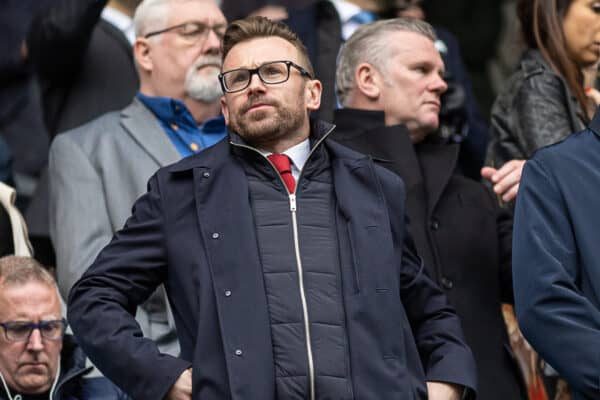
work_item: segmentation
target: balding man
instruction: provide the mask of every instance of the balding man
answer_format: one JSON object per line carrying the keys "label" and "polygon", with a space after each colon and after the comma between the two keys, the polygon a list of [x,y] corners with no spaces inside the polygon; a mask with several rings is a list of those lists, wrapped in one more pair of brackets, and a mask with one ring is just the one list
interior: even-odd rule
{"label": "balding man", "polygon": [[66,322],[61,313],[61,304],[57,286],[52,276],[31,257],[7,256],[0,259],[0,400],[34,399],[38,400],[115,400],[128,398],[122,392],[104,378],[85,379],[84,377],[92,369],[85,366],[85,356],[72,337],[65,334]]}

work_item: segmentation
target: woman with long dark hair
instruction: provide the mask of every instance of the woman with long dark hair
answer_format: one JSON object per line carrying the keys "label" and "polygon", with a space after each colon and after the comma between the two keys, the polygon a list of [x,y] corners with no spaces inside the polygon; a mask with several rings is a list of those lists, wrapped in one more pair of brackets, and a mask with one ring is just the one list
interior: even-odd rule
{"label": "woman with long dark hair", "polygon": [[560,141],[571,133],[582,129],[589,123],[596,107],[593,97],[599,93],[584,84],[586,70],[595,70],[600,57],[600,1],[586,0],[518,0],[517,7],[523,38],[527,48],[521,59],[517,70],[509,80],[503,92],[498,96],[492,109],[490,143],[488,149],[487,166],[482,171],[483,177],[491,180],[494,185],[494,190],[505,201],[512,201],[516,195],[524,162],[539,148]]}

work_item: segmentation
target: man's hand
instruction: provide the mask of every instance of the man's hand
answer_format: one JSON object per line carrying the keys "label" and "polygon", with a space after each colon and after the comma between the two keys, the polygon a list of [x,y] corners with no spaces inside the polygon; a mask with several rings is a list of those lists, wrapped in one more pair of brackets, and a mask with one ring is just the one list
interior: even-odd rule
{"label": "man's hand", "polygon": [[460,400],[462,395],[463,388],[461,386],[454,384],[439,382],[427,382],[428,398],[430,400]]}
{"label": "man's hand", "polygon": [[186,370],[182,373],[166,395],[164,400],[191,400],[192,396],[192,368]]}
{"label": "man's hand", "polygon": [[483,167],[481,171],[482,177],[491,181],[493,185],[493,189],[496,194],[501,195],[504,202],[510,202],[516,198],[523,168],[526,160],[521,160],[513,159],[502,166],[501,168],[497,169],[490,167]]}

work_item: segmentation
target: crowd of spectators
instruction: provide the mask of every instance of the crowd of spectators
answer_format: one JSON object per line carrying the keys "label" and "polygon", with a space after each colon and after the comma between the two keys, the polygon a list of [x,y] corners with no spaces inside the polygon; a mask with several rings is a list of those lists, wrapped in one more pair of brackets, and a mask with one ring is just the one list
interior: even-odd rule
{"label": "crowd of spectators", "polygon": [[[588,271],[590,223],[583,213],[595,194],[572,194],[597,182],[593,151],[600,124],[594,117],[600,98],[596,80],[600,55],[600,5],[586,0],[437,1],[433,0],[17,0],[9,0],[0,16],[0,185],[0,263],[0,399],[183,399],[264,393],[258,378],[251,390],[235,378],[242,369],[235,359],[252,358],[237,334],[227,337],[225,313],[233,309],[232,286],[204,240],[226,240],[228,234],[216,230],[223,220],[239,226],[239,236],[253,220],[252,242],[228,249],[232,269],[242,257],[252,268],[256,252],[266,297],[264,319],[260,303],[255,304],[255,321],[269,321],[276,398],[325,398],[333,393],[345,399],[397,389],[381,376],[358,377],[351,372],[363,359],[351,359],[356,315],[383,324],[360,338],[388,347],[392,332],[406,322],[412,332],[401,331],[406,360],[384,353],[387,368],[392,364],[412,386],[410,398],[455,399],[577,400],[600,397],[597,365],[577,349],[582,366],[561,348],[560,329],[570,329],[565,345],[595,346],[600,330],[594,278],[596,270]],[[373,288],[379,300],[371,302],[360,289],[379,277],[366,264],[397,259],[386,253],[388,237],[377,230],[381,215],[402,216],[388,225],[392,244],[402,238],[402,269],[422,268],[409,286],[403,271],[397,284],[412,296],[400,298],[402,321],[376,319],[388,307],[385,287]],[[338,175],[337,162],[350,160],[356,154],[367,155],[374,175],[382,182],[381,208],[347,206],[340,188],[314,190],[313,182],[332,184]],[[306,193],[316,210],[284,223],[265,212],[280,207],[263,186],[265,166],[275,168],[290,197],[290,210],[296,213],[296,194]],[[293,86],[297,75],[309,83],[273,129],[259,121],[269,107],[284,109],[289,98],[270,96],[268,89]],[[242,165],[246,175],[239,191],[252,207],[248,214],[240,213],[236,195],[223,190],[205,194],[206,181],[233,178],[230,163]],[[265,271],[285,259],[286,231],[270,232],[282,223],[309,245],[296,245],[296,261],[305,260],[307,272]],[[310,134],[305,155],[292,142],[274,133],[296,130],[295,122]],[[355,292],[335,287],[344,276],[345,263],[353,265]],[[492,60],[495,56],[516,61],[505,80]],[[370,199],[369,178],[354,187],[356,199]],[[181,195],[179,208],[160,204],[175,195],[163,193],[158,183]],[[309,317],[309,310],[339,333],[322,332]],[[183,238],[182,228],[199,232],[195,249]],[[299,303],[285,296],[291,282],[300,287]],[[306,380],[298,356],[303,342],[308,356]],[[502,25],[502,12],[516,15],[519,25]],[[387,198],[399,176],[402,199]],[[73,336],[65,315],[66,303],[73,304]],[[561,152],[577,149],[588,158],[572,160]],[[338,305],[348,320],[339,323],[330,303]],[[353,233],[359,219],[371,236]],[[303,337],[294,331],[297,318],[304,318]],[[580,165],[559,172],[556,161]],[[328,156],[322,159],[321,135],[326,136]],[[237,154],[239,147],[258,150],[256,155]],[[321,265],[339,263],[340,276]],[[183,187],[194,178],[194,199]],[[198,344],[201,339],[219,344],[209,350]],[[429,335],[418,329],[436,319]],[[227,154],[227,164],[214,161],[215,154]],[[258,140],[264,131],[275,136],[270,142]],[[170,178],[161,182],[156,171],[168,171]],[[190,218],[189,210],[194,209],[207,220]],[[285,167],[272,157],[287,154]],[[501,36],[516,39],[500,48]],[[228,23],[244,17],[247,22],[231,27]],[[182,276],[193,265],[203,271]],[[250,99],[239,107],[240,91]],[[266,330],[247,327],[249,336]],[[325,356],[313,355],[312,342]],[[338,143],[354,151],[339,153]],[[195,376],[197,365],[210,368]],[[247,272],[249,288],[257,278]],[[198,160],[193,170],[185,160]],[[454,372],[447,362],[462,366]]]}

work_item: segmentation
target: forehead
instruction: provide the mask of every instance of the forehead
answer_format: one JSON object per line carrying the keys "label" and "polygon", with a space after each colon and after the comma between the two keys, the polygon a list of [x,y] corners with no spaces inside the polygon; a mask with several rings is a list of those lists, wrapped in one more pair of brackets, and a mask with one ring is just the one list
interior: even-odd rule
{"label": "forehead", "polygon": [[32,320],[47,319],[48,317],[59,318],[61,315],[60,302],[56,288],[44,283],[38,282],[29,282],[25,284],[18,284],[0,285],[0,321],[23,319]]}
{"label": "forehead", "polygon": [[426,61],[434,64],[441,68],[444,67],[443,61],[439,52],[435,47],[434,42],[427,37],[418,33],[407,31],[393,32],[389,41],[393,55],[397,57],[399,61],[405,64],[411,63],[417,61]]}
{"label": "forehead", "polygon": [[190,0],[186,1],[175,1],[168,4],[168,25],[171,26],[190,21],[197,21],[206,23],[211,25],[218,24],[226,24],[225,17],[217,5],[211,0]]}
{"label": "forehead", "polygon": [[266,62],[282,60],[291,61],[301,65],[299,51],[291,43],[284,39],[279,37],[271,36],[251,39],[237,44],[231,48],[224,61],[223,66],[224,71],[237,68],[250,68],[258,66]]}

